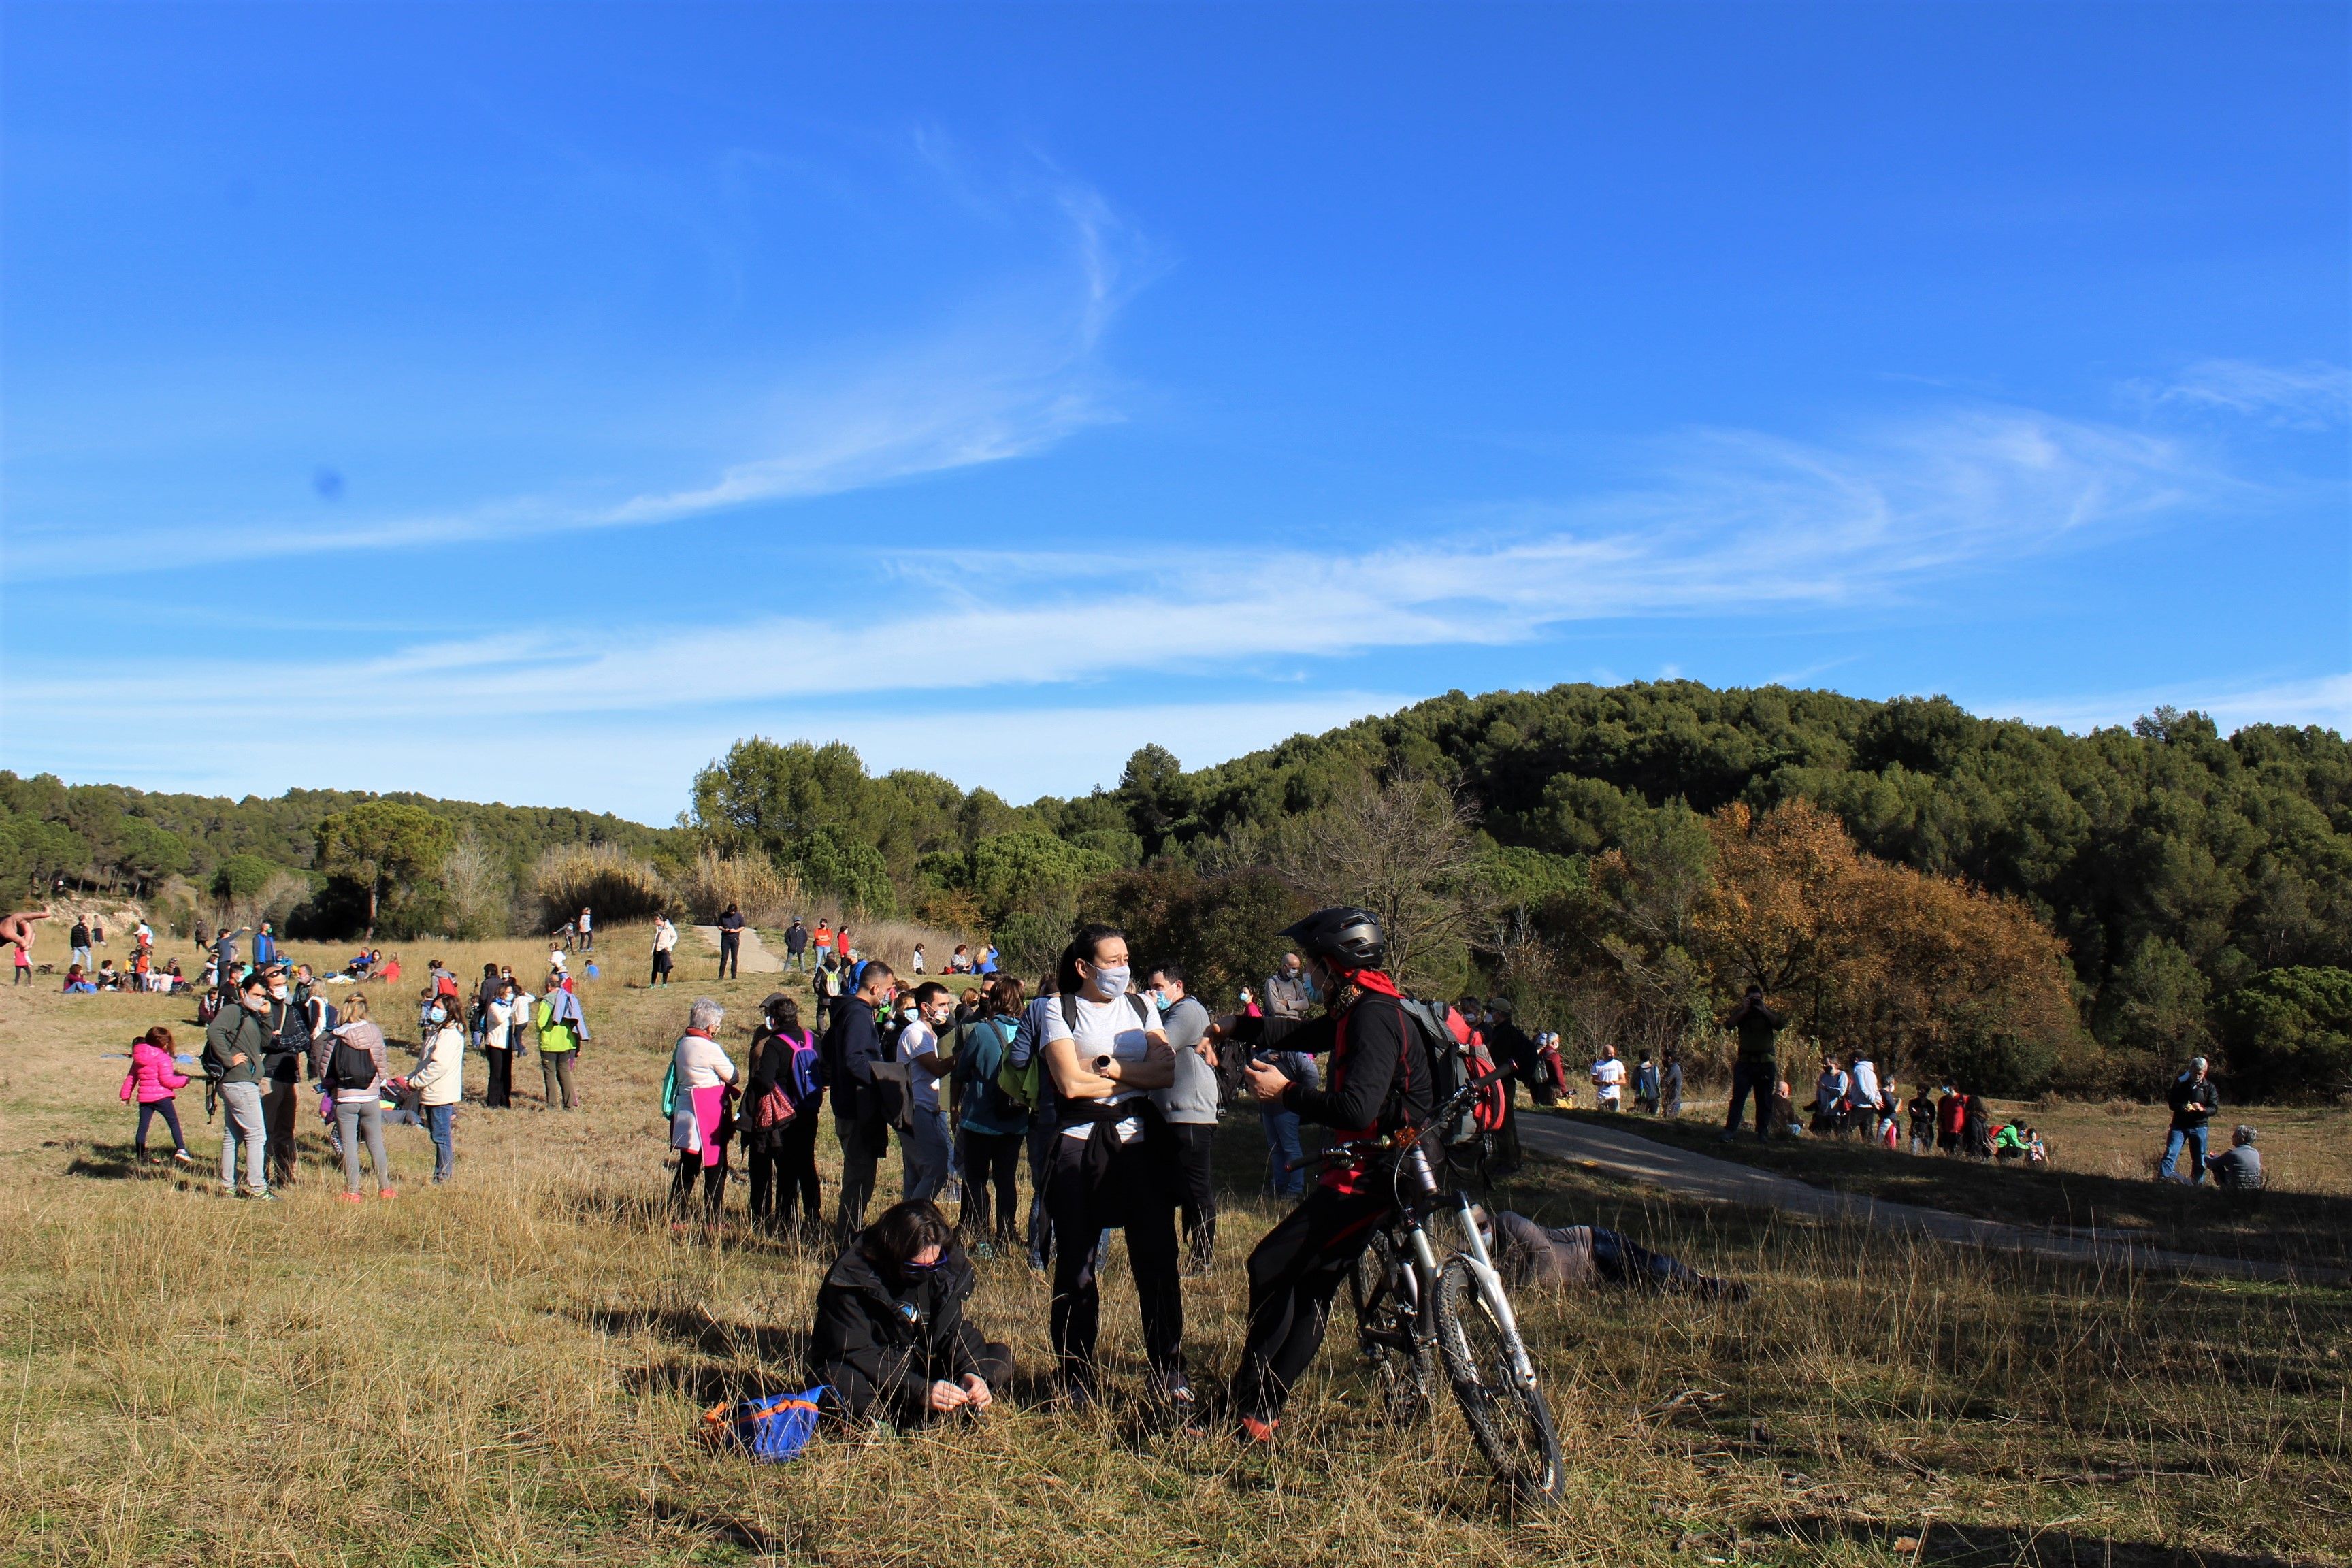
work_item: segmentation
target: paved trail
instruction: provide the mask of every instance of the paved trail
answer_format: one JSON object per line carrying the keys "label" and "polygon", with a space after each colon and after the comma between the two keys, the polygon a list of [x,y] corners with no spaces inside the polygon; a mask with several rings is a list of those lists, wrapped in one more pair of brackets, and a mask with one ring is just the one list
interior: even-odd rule
{"label": "paved trail", "polygon": [[1692,1197],[1780,1209],[1825,1219],[1843,1219],[1958,1244],[2032,1254],[2073,1262],[2261,1279],[2342,1285],[2352,1282],[2347,1270],[2171,1252],[2113,1233],[2080,1235],[1963,1216],[1940,1210],[1826,1189],[1760,1169],[1696,1153],[1630,1132],[1537,1114],[1525,1114],[1519,1123],[1522,1141],[1529,1149],[1573,1162],[1585,1163]]}
{"label": "paved trail", "polygon": [[[741,973],[780,973],[783,967],[782,962],[764,948],[756,931],[747,927],[740,933],[741,940],[738,956],[738,966]],[[720,929],[715,925],[697,925],[693,929],[702,938],[709,953],[716,956],[720,947]]]}

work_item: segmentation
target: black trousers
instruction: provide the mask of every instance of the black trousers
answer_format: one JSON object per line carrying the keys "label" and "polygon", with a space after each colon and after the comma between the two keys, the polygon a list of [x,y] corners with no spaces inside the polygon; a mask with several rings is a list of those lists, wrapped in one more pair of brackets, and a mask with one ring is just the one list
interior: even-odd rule
{"label": "black trousers", "polygon": [[1025,1133],[989,1134],[966,1129],[961,1132],[962,1192],[960,1225],[968,1236],[977,1238],[992,1231],[992,1211],[996,1239],[1009,1246],[1014,1241],[1020,1226],[1017,1173],[1026,1137]]}
{"label": "black trousers", "polygon": [[485,1094],[485,1108],[509,1108],[511,1104],[511,1085],[513,1052],[511,1048],[486,1047],[485,1054],[488,1064]]}
{"label": "black trousers", "polygon": [[1734,1062],[1731,1094],[1725,1124],[1726,1131],[1736,1131],[1739,1125],[1744,1100],[1752,1089],[1755,1098],[1756,1127],[1759,1137],[1764,1136],[1767,1131],[1769,1105],[1778,1079],[1776,1060],[1769,1058],[1759,1062]]}
{"label": "black trousers", "polygon": [[1271,1422],[1278,1417],[1296,1382],[1311,1364],[1323,1340],[1331,1300],[1379,1226],[1395,1208],[1386,1191],[1346,1195],[1319,1186],[1260,1241],[1249,1258],[1250,1302],[1248,1331],[1232,1388],[1234,1415]]}
{"label": "black trousers", "polygon": [[1175,1141],[1183,1232],[1188,1244],[1189,1260],[1193,1266],[1206,1268],[1213,1258],[1217,1215],[1213,1166],[1215,1124],[1171,1123],[1169,1130]]}
{"label": "black trousers", "polygon": [[888,1132],[887,1123],[853,1121],[836,1119],[836,1132],[843,1150],[843,1168],[836,1227],[838,1243],[845,1248],[864,1226],[866,1211],[872,1198],[878,1163],[887,1151]]}
{"label": "black trousers", "polygon": [[[853,1421],[882,1420],[903,1426],[924,1426],[942,1419],[918,1400],[893,1400],[878,1390],[861,1370],[847,1362],[834,1362],[818,1366],[815,1376],[832,1391],[826,1402],[828,1412]],[[976,1357],[977,1373],[1000,1400],[1009,1388],[1014,1372],[1012,1348],[1003,1342],[987,1342]]]}
{"label": "black trousers", "polygon": [[728,978],[731,966],[736,976],[740,978],[740,938],[736,933],[721,932],[719,957],[719,978]]}
{"label": "black trousers", "polygon": [[674,963],[668,950],[656,950],[652,956],[649,984],[667,985]]}
{"label": "black trousers", "polygon": [[814,1224],[820,1220],[820,1182],[815,1162],[818,1117],[813,1105],[770,1141],[754,1142],[749,1150],[750,1206],[753,1219],[769,1220],[779,1229],[793,1225],[796,1199],[804,1223]]}
{"label": "black trousers", "polygon": [[689,1211],[696,1176],[699,1173],[704,1190],[704,1201],[709,1216],[715,1220],[722,1214],[724,1189],[728,1174],[725,1144],[717,1147],[719,1158],[715,1163],[702,1164],[703,1156],[699,1152],[681,1151],[671,1191],[673,1209],[682,1216]]}
{"label": "black trousers", "polygon": [[291,1184],[295,1169],[297,1146],[297,1110],[301,1086],[296,1079],[274,1077],[265,1085],[263,1105],[268,1180],[273,1187]]}
{"label": "black trousers", "polygon": [[1046,1206],[1059,1240],[1054,1264],[1054,1289],[1049,1317],[1050,1340],[1066,1378],[1093,1390],[1096,1386],[1096,1349],[1099,1332],[1098,1237],[1103,1228],[1124,1227],[1150,1365],[1160,1377],[1181,1374],[1183,1319],[1174,1202],[1170,1198],[1164,1149],[1147,1139],[1117,1146],[1099,1180],[1090,1181],[1085,1168],[1087,1140],[1055,1135],[1047,1181]]}

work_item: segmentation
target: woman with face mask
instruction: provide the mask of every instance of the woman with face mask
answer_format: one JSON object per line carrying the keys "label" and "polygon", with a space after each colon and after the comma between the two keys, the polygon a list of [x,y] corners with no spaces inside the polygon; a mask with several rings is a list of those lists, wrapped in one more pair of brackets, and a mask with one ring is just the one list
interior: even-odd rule
{"label": "woman with face mask", "polygon": [[438,997],[427,1007],[424,1039],[417,1066],[408,1078],[436,1150],[435,1184],[444,1184],[455,1174],[453,1114],[463,1095],[463,1068],[467,1035],[458,1016],[459,1005],[454,997]]}
{"label": "woman with face mask", "polygon": [[1146,1002],[1128,990],[1132,973],[1126,937],[1113,926],[1092,924],[1082,927],[1062,956],[1055,1005],[1045,1015],[1042,1049],[1045,1070],[1053,1079],[1056,1123],[1045,1180],[1047,1207],[1057,1240],[1049,1330],[1066,1390],[1073,1400],[1090,1401],[1098,1395],[1095,1355],[1099,1313],[1097,1237],[1105,1229],[1123,1226],[1135,1280],[1154,1395],[1181,1421],[1191,1424],[1197,1407],[1181,1360],[1183,1321],[1176,1225],[1179,1181],[1175,1147],[1163,1115],[1150,1094],[1174,1082],[1175,1058],[1163,1024]]}
{"label": "woman with face mask", "polygon": [[988,1342],[963,1316],[963,1303],[973,1289],[973,1273],[942,1213],[929,1201],[908,1201],[894,1205],[866,1228],[831,1268],[817,1296],[809,1359],[818,1380],[828,1387],[827,1410],[839,1419],[916,1427],[961,1413],[980,1416],[1012,1376],[1012,1356],[1007,1344]]}

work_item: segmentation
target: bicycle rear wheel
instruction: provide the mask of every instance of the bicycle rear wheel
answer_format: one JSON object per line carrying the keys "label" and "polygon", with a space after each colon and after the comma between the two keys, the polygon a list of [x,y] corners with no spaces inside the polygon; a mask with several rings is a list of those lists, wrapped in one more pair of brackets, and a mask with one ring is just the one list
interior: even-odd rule
{"label": "bicycle rear wheel", "polygon": [[1392,1235],[1382,1230],[1358,1257],[1348,1283],[1360,1331],[1360,1351],[1374,1368],[1380,1386],[1384,1415],[1392,1425],[1410,1427],[1426,1419],[1433,1405],[1436,1382],[1435,1356],[1427,1342],[1420,1338],[1412,1303],[1399,1292],[1403,1282]]}
{"label": "bicycle rear wheel", "polygon": [[1559,1501],[1565,1489],[1565,1467],[1553,1418],[1539,1386],[1519,1380],[1513,1369],[1516,1335],[1505,1323],[1467,1258],[1448,1258],[1440,1274],[1437,1306],[1438,1341],[1449,1380],[1480,1449],[1509,1490],[1527,1501],[1548,1504]]}

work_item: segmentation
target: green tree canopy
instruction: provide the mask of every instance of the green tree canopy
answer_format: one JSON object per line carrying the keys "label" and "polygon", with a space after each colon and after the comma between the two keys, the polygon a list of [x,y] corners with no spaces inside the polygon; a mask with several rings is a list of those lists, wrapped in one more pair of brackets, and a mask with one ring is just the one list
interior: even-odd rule
{"label": "green tree canopy", "polygon": [[317,829],[317,867],[329,876],[351,881],[367,893],[367,933],[373,937],[385,900],[433,873],[456,843],[456,832],[448,822],[419,807],[373,799],[323,819]]}

